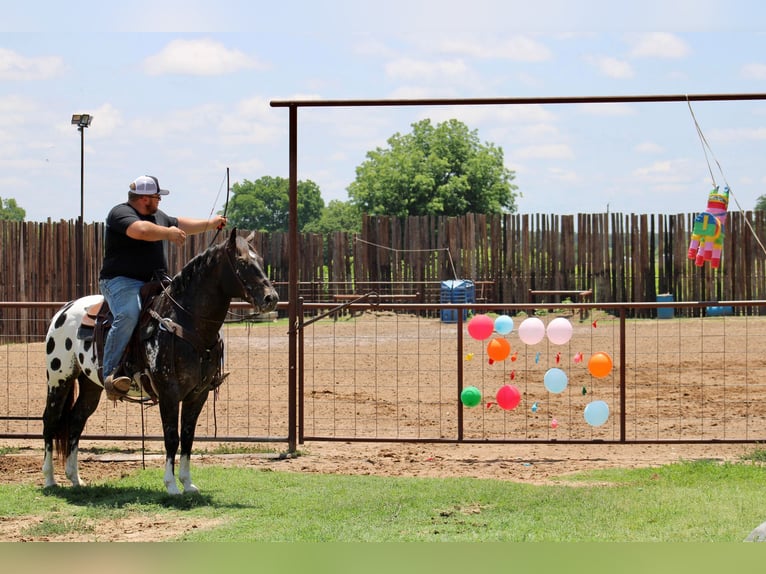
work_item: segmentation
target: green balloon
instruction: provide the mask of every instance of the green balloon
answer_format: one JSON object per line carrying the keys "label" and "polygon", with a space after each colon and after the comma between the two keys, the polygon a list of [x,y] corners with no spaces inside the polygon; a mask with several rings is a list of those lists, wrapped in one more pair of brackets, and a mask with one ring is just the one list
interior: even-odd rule
{"label": "green balloon", "polygon": [[481,401],[481,393],[479,389],[473,386],[471,386],[463,389],[460,396],[461,401],[465,407],[474,407],[478,405]]}

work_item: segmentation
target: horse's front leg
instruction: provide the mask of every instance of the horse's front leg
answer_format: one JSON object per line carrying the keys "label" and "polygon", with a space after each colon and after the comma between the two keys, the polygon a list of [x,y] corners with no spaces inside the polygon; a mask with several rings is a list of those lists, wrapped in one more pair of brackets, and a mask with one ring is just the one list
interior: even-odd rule
{"label": "horse's front leg", "polygon": [[200,491],[192,482],[190,468],[190,460],[197,422],[200,413],[208,397],[208,391],[206,390],[191,397],[187,397],[183,402],[183,407],[181,415],[181,432],[180,436],[181,444],[181,451],[179,469],[179,479],[181,482],[185,493],[195,493]]}
{"label": "horse's front leg", "polygon": [[166,455],[164,476],[163,479],[168,494],[173,495],[178,495],[182,493],[178,488],[176,481],[174,469],[175,459],[179,444],[178,428],[179,408],[179,401],[175,393],[168,393],[165,395],[161,395],[159,400],[160,412],[163,428],[163,433]]}

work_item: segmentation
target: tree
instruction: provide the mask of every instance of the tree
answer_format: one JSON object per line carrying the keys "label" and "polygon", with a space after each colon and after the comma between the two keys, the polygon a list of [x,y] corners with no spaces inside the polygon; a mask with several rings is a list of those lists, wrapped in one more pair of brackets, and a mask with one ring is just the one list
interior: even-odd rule
{"label": "tree", "polygon": [[349,201],[331,200],[327,206],[323,208],[319,219],[310,222],[302,229],[307,232],[322,233],[327,233],[335,231],[342,231],[357,232],[361,231],[361,213],[357,207]]}
{"label": "tree", "polygon": [[[271,232],[288,230],[289,204],[289,180],[281,177],[264,176],[253,182],[246,179],[242,184],[237,183],[233,185],[227,213],[231,225],[244,229]],[[324,205],[319,187],[310,180],[297,182],[298,212],[298,225],[300,231],[310,222],[319,219]]]}
{"label": "tree", "polygon": [[14,198],[11,198],[4,200],[0,196],[0,220],[23,221],[26,215],[25,210],[19,206]]}
{"label": "tree", "polygon": [[754,210],[759,211],[766,211],[766,195],[760,195],[757,199],[756,204]]}
{"label": "tree", "polygon": [[367,153],[367,158],[356,170],[356,180],[349,185],[348,192],[353,203],[363,212],[373,215],[441,215],[456,216],[468,213],[488,213],[514,212],[516,208],[517,187],[511,183],[516,174],[504,166],[502,149],[490,143],[481,144],[476,131],[471,131],[460,121],[453,119],[433,127],[429,119],[412,124],[413,132],[405,135],[395,134],[388,140],[388,148],[378,148]]}

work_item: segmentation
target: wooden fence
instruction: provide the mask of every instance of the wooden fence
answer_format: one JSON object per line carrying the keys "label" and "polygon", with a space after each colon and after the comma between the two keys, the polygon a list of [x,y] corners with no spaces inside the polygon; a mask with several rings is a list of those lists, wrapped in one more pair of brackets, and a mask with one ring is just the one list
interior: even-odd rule
{"label": "wooden fence", "polygon": [[[766,212],[731,212],[728,217],[722,264],[718,270],[696,266],[687,256],[690,231],[695,214],[643,215],[611,213],[566,215],[540,214],[469,215],[458,218],[430,216],[401,218],[365,216],[361,233],[300,234],[299,292],[307,301],[331,301],[334,295],[360,293],[418,294],[422,303],[438,302],[441,282],[448,279],[471,279],[481,285],[482,301],[504,303],[529,303],[529,290],[592,290],[594,302],[654,302],[658,294],[671,293],[676,301],[747,300],[766,299],[765,265],[766,257],[758,239],[764,237]],[[103,222],[82,225],[76,221],[20,222],[0,221],[0,302],[68,301],[80,295],[97,292],[104,233]],[[287,299],[288,249],[286,233],[255,233],[253,244],[262,255],[283,301]],[[208,248],[216,235],[209,233],[190,237],[183,249],[171,245],[168,255],[170,272],[176,272],[195,255]],[[18,332],[24,332],[26,322],[20,314]],[[22,313],[35,315],[36,310],[24,309]],[[2,321],[3,330],[15,321]],[[223,242],[224,232],[214,240]]]}

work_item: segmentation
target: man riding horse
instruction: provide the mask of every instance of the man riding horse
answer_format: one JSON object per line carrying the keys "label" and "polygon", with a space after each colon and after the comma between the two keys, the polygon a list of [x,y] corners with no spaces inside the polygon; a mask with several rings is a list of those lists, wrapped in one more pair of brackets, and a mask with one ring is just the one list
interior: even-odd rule
{"label": "man riding horse", "polygon": [[184,245],[187,234],[196,234],[225,226],[227,219],[219,214],[209,219],[196,219],[169,216],[159,209],[159,201],[170,192],[161,188],[156,177],[144,175],[130,183],[127,202],[118,204],[110,210],[106,220],[105,248],[104,259],[99,279],[100,289],[113,315],[113,321],[104,341],[102,375],[107,397],[112,400],[121,399],[129,392],[131,382],[130,373],[121,372],[121,362],[133,332],[138,322],[141,309],[140,288],[160,273],[164,275],[167,271],[164,241],[169,241],[180,246]]}

